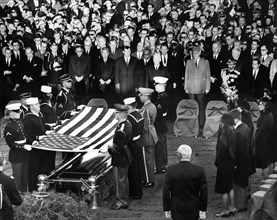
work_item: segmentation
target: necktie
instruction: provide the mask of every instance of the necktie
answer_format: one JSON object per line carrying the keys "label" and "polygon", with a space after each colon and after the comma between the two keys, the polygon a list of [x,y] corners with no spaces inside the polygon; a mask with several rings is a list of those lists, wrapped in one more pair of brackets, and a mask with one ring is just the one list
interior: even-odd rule
{"label": "necktie", "polygon": [[6,61],[7,63],[8,68],[10,65],[9,59],[7,59]]}
{"label": "necktie", "polygon": [[144,64],[146,67],[147,61],[147,60],[144,60]]}
{"label": "necktie", "polygon": [[17,58],[20,62],[20,54],[21,53],[17,52]]}
{"label": "necktie", "polygon": [[129,62],[129,58],[126,58],[126,63],[128,66]]}
{"label": "necktie", "polygon": [[253,73],[254,79],[256,79],[257,71],[258,70],[254,70],[254,75]]}
{"label": "necktie", "polygon": [[215,56],[214,54],[214,60],[218,59],[217,58],[216,54]]}
{"label": "necktie", "polygon": [[252,51],[251,54],[252,56],[254,53],[254,51]]}
{"label": "necktie", "polygon": [[263,63],[265,61],[265,57],[263,57],[262,60]]}
{"label": "necktie", "polygon": [[158,68],[159,67],[155,66],[155,70],[158,70]]}
{"label": "necktie", "polygon": [[195,66],[197,69],[198,64],[196,59],[195,62]]}
{"label": "necktie", "polygon": [[163,63],[165,67],[166,65],[166,58],[167,57],[163,56]]}

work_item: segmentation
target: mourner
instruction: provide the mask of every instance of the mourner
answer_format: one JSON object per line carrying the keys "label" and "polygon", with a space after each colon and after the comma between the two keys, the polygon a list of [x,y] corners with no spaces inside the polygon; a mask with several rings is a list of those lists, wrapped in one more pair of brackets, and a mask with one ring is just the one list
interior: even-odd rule
{"label": "mourner", "polygon": [[157,174],[166,172],[165,171],[165,169],[167,165],[168,160],[167,153],[167,134],[168,130],[166,117],[170,101],[170,99],[165,90],[166,90],[166,86],[167,84],[168,78],[164,77],[154,77],[155,87],[156,92],[158,93],[158,97],[154,103],[157,109],[157,117],[154,124],[157,132],[158,137],[158,141],[156,145],[155,146],[155,162],[156,172]]}
{"label": "mourner", "polygon": [[27,145],[27,141],[22,119],[20,118],[21,110],[21,105],[20,101],[13,100],[15,101],[10,101],[6,107],[9,113],[9,120],[6,126],[4,131],[4,135],[6,142],[10,149],[9,154],[9,160],[12,165],[13,176],[19,191],[23,192],[27,192],[28,188],[27,187],[28,185],[29,155],[28,151],[32,150],[31,145]]}
{"label": "mourner", "polygon": [[191,220],[204,219],[206,218],[207,203],[208,197],[207,186],[207,182],[204,170],[202,167],[195,165],[190,162],[191,161],[192,149],[187,145],[181,145],[176,152],[178,156],[179,163],[168,167],[166,171],[163,192],[163,209],[167,218],[171,218],[174,220],[184,220],[182,219]]}
{"label": "mourner", "polygon": [[108,150],[112,157],[113,173],[116,191],[116,200],[115,204],[110,208],[115,209],[124,209],[128,208],[128,194],[129,190],[128,177],[128,168],[132,159],[132,156],[129,147],[131,142],[133,138],[132,127],[131,123],[127,119],[128,111],[129,107],[124,105],[119,104],[115,104],[115,117],[118,121],[118,125],[115,131],[112,147],[111,145]]}
{"label": "mourner", "polygon": [[136,98],[134,97],[130,97],[123,100],[125,105],[129,107],[127,120],[132,124],[133,139],[130,144],[130,149],[133,156],[133,159],[128,170],[129,188],[129,198],[132,199],[140,199],[142,196],[142,178],[141,180],[142,152],[141,135],[142,133],[144,124],[144,120],[140,114],[136,109],[137,104],[136,102]]}
{"label": "mourner", "polygon": [[0,219],[7,220],[13,220],[14,218],[13,209],[12,205],[14,205],[18,206],[22,204],[22,199],[20,195],[13,177],[12,176],[10,177],[4,174],[3,172],[6,162],[4,155],[1,151],[0,153],[0,184],[2,189],[0,189],[2,191],[1,196],[1,202]]}
{"label": "mourner", "polygon": [[58,95],[56,99],[56,106],[55,106],[58,119],[61,120],[67,119],[71,117],[73,112],[76,110],[76,104],[74,100],[74,98],[71,92],[72,84],[72,79],[70,75],[66,74],[63,74],[59,79],[60,84],[61,82],[62,88]]}

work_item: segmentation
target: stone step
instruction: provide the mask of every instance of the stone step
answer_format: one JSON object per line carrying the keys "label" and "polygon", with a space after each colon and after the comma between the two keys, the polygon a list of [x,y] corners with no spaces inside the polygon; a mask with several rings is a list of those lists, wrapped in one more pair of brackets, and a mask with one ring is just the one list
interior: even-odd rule
{"label": "stone step", "polygon": [[277,174],[273,173],[275,174],[271,174],[267,177],[270,179],[277,179]]}
{"label": "stone step", "polygon": [[267,191],[258,191],[254,193],[250,196],[253,198],[256,197],[260,197],[258,198],[264,197],[264,196],[266,192]]}
{"label": "stone step", "polygon": [[264,184],[269,184],[273,185],[277,180],[275,179],[269,179],[265,180],[261,180],[261,183]]}
{"label": "stone step", "polygon": [[268,189],[273,185],[269,184],[262,184],[264,185],[260,185],[259,188],[260,191],[268,191]]}

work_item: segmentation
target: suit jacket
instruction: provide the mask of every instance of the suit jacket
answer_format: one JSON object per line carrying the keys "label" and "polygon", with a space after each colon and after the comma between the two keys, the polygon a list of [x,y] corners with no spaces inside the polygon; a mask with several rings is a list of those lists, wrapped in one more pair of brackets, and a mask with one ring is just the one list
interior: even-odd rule
{"label": "suit jacket", "polygon": [[176,55],[170,54],[169,53],[168,65],[168,69],[170,77],[170,81],[166,84],[172,86],[169,84],[176,83],[177,87],[178,90],[178,88],[182,89],[182,80],[183,74],[185,71],[184,59],[184,55],[182,53],[178,52],[177,53]]}
{"label": "suit jacket", "polygon": [[206,90],[210,91],[210,66],[208,61],[204,59],[200,58],[198,62],[198,66],[196,68],[194,61],[194,59],[188,60],[186,64],[185,75],[184,89],[189,91],[187,92],[190,94],[204,94]]}
{"label": "suit jacket", "polygon": [[169,68],[163,67],[161,64],[157,70],[155,69],[154,65],[152,66],[150,66],[146,68],[146,74],[145,83],[146,87],[153,88],[154,88],[154,82],[153,78],[156,76],[160,76],[169,78],[169,74],[168,69]]}
{"label": "suit jacket", "polygon": [[244,83],[246,87],[248,85],[250,95],[251,95],[256,98],[260,98],[263,97],[265,88],[270,89],[272,89],[271,88],[268,69],[265,66],[261,65],[260,66],[255,80],[253,74],[253,69],[249,70],[248,74],[248,78],[246,79]]}
{"label": "suit jacket", "polygon": [[[9,84],[12,88],[13,89],[15,85],[16,84],[20,82],[20,76],[18,75],[20,70],[19,65],[15,58],[12,56],[10,59],[10,63],[8,67],[8,65],[5,57],[1,57],[0,62],[1,62],[0,73],[0,80],[2,80],[4,82]],[[4,72],[7,70],[12,72],[12,73],[7,75],[6,73],[4,76]]]}
{"label": "suit jacket", "polygon": [[260,61],[262,65],[267,66],[265,67],[270,68],[271,63],[273,60],[273,58],[272,57],[268,55],[264,61],[263,60],[262,56],[260,57]]}
{"label": "suit jacket", "polygon": [[111,58],[115,60],[116,60],[124,55],[123,54],[123,53],[121,48],[116,48],[116,49],[115,53],[112,53],[112,51],[110,51],[109,56]]}
{"label": "suit jacket", "polygon": [[176,220],[195,220],[199,218],[199,211],[206,211],[207,207],[207,199],[208,195],[207,190],[207,182],[203,167],[195,165],[188,161],[182,161],[177,164],[168,167],[166,171],[164,184],[163,195],[163,211],[171,211],[172,218]]}
{"label": "suit jacket", "polygon": [[95,76],[97,81],[99,82],[100,79],[104,79],[102,80],[107,81],[108,79],[112,79],[110,80],[114,81],[114,75],[115,61],[113,59],[109,58],[108,57],[106,64],[103,59],[100,59],[98,62],[98,64],[96,70],[96,74]]}
{"label": "suit jacket", "polygon": [[[34,0],[29,0],[27,3],[28,8],[29,8],[33,13],[36,7],[34,3]],[[43,0],[38,0],[39,7],[42,3],[47,3]]]}
{"label": "suit jacket", "polygon": [[71,56],[69,64],[69,73],[74,79],[75,77],[76,76],[84,76],[84,78],[88,77],[90,75],[91,71],[91,64],[90,57],[84,53],[79,57],[76,55]]}
{"label": "suit jacket", "polygon": [[133,57],[130,57],[129,64],[127,65],[124,59],[124,56],[116,60],[115,67],[115,84],[119,84],[120,88],[120,95],[126,96],[130,95],[134,95],[135,91],[135,86],[134,88],[135,81],[134,83],[137,63],[137,59]]}
{"label": "suit jacket", "polygon": [[147,87],[146,83],[145,85],[146,79],[146,71],[149,66],[153,66],[153,59],[151,58],[145,63],[144,59],[140,60],[137,61],[136,73],[135,78],[135,88],[143,87]]}

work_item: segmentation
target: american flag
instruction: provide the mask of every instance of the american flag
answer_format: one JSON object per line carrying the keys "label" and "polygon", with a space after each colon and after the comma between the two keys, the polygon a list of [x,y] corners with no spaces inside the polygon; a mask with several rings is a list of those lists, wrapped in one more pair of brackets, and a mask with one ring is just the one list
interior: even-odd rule
{"label": "american flag", "polygon": [[48,150],[52,151],[73,152],[86,152],[94,150],[98,150],[103,147],[106,148],[113,143],[112,142],[113,136],[117,125],[117,121],[114,116],[114,109],[94,108],[88,107],[84,107],[79,113],[75,115],[69,120],[59,127],[52,133],[48,135],[40,141],[38,145],[32,146],[38,149]]}

